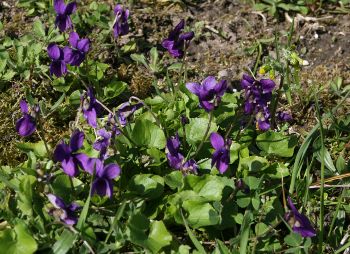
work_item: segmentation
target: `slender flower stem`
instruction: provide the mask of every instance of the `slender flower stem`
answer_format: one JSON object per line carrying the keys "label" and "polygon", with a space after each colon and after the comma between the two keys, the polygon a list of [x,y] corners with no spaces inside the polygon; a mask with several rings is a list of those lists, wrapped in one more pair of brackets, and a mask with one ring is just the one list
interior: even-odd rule
{"label": "slender flower stem", "polygon": [[[95,254],[95,253],[91,246],[90,245],[86,240],[82,239],[83,240],[83,244],[87,247],[91,254]],[[69,228],[68,226],[69,230],[70,230],[75,234],[80,236],[81,238],[81,235],[79,231],[77,231],[74,227],[70,226]]]}
{"label": "slender flower stem", "polygon": [[96,173],[96,163],[93,168],[92,176],[91,177],[89,189],[89,193],[84,205],[83,209],[82,210],[76,226],[80,231],[82,230],[85,224],[86,219],[88,214],[88,212],[90,205],[91,197],[92,193],[93,183]]}
{"label": "slender flower stem", "polygon": [[258,40],[258,54],[256,60],[256,62],[254,66],[253,73],[256,74],[258,66],[261,60],[259,59],[261,59],[262,51],[262,47],[260,42]]}
{"label": "slender flower stem", "polygon": [[253,121],[254,117],[253,115],[252,115],[249,120],[249,121],[245,127],[241,130],[239,130],[234,140],[238,141],[238,140],[240,137],[241,133],[249,127]]}
{"label": "slender flower stem", "polygon": [[284,77],[282,74],[279,87],[277,91],[277,93],[272,103],[271,118],[271,127],[274,128],[276,120],[276,113],[279,100],[281,96],[284,81]]}
{"label": "slender flower stem", "polygon": [[[100,101],[96,98],[96,102],[100,104],[106,111],[110,113],[114,116],[115,116],[115,113],[106,106]],[[121,133],[130,141],[134,144],[135,144],[130,138],[125,135],[121,129],[121,127],[119,121],[117,121],[118,125],[120,128]],[[89,87],[83,79],[80,79],[86,89],[89,89]],[[69,72],[71,73],[77,77],[79,78],[79,75],[78,74],[74,72]],[[82,106],[83,105],[79,106],[82,107]]]}
{"label": "slender flower stem", "polygon": [[108,233],[105,239],[104,243],[106,244],[108,241],[113,231],[114,231],[118,224],[118,222],[123,214],[127,203],[126,199],[124,199],[119,207],[115,216],[113,220],[112,224]]}
{"label": "slender flower stem", "polygon": [[256,77],[252,70],[247,66],[244,66],[243,68],[244,70],[249,72],[250,74],[254,79],[255,81],[256,79]]}
{"label": "slender flower stem", "polygon": [[50,149],[49,151],[48,145],[44,137],[45,136],[41,136],[39,131],[37,129],[37,133],[39,137],[43,142],[47,153],[50,158],[51,156]]}
{"label": "slender flower stem", "polygon": [[79,109],[76,115],[76,117],[74,123],[74,128],[77,128],[79,123],[80,116],[81,112],[80,109]]}
{"label": "slender flower stem", "polygon": [[157,117],[152,111],[150,107],[142,100],[139,98],[135,96],[131,96],[130,98],[130,102],[132,100],[136,100],[138,102],[143,104],[145,108],[149,111],[155,120],[157,124],[160,128],[162,128],[161,123],[159,119]]}
{"label": "slender flower stem", "polygon": [[187,47],[188,49],[187,45],[188,47],[187,43],[185,43],[184,50],[184,55],[183,64],[184,68],[183,73],[183,83],[185,83],[187,79]]}
{"label": "slender flower stem", "polygon": [[96,98],[96,102],[100,104],[105,110],[111,114],[115,115],[113,111],[111,110],[100,101],[97,99]]}
{"label": "slender flower stem", "polygon": [[[123,128],[120,123],[117,117],[116,122],[117,124],[120,132],[124,135],[126,139],[127,138],[129,142],[130,142],[134,145],[137,146],[137,144],[127,135],[126,134],[122,129]],[[112,114],[113,118],[115,115],[116,114],[101,102],[97,99],[96,98],[96,102],[100,104],[105,110],[111,114]]]}
{"label": "slender flower stem", "polygon": [[[119,130],[125,137],[126,138],[134,145],[137,146],[137,144],[122,130],[123,128],[120,123],[118,119],[119,118],[116,118],[116,122],[118,126]],[[112,114],[113,118],[115,115],[115,113],[109,109],[101,102],[96,99],[96,103],[97,102],[105,109],[111,114]]]}
{"label": "slender flower stem", "polygon": [[287,213],[288,207],[287,209],[286,198],[284,186],[284,179],[282,175],[281,180],[281,187],[282,191],[283,203],[284,208]]}
{"label": "slender flower stem", "polygon": [[42,132],[44,134],[44,132],[42,128],[42,124],[41,126],[42,121],[40,120],[40,116],[39,119],[39,125],[37,130],[36,131],[39,137],[43,142],[47,153],[49,157],[51,157],[51,153],[49,148],[48,145],[48,144],[45,138],[45,135],[41,135],[40,136],[40,132]]}
{"label": "slender flower stem", "polygon": [[202,140],[195,153],[193,156],[194,157],[199,153],[206,140],[210,129],[213,116],[212,110],[209,114],[209,120],[208,125]]}
{"label": "slender flower stem", "polygon": [[113,32],[113,28],[115,24],[116,23],[118,18],[120,18],[120,14],[116,15],[114,20],[110,28],[110,31]]}
{"label": "slender flower stem", "polygon": [[185,129],[185,125],[183,124],[182,124],[183,138],[184,149],[187,150],[187,142]]}
{"label": "slender flower stem", "polygon": [[278,221],[271,225],[261,233],[260,234],[253,237],[249,239],[251,241],[255,239],[260,239],[258,238],[264,237],[264,236],[272,231],[281,224],[282,220],[278,220]]}
{"label": "slender flower stem", "polygon": [[186,72],[187,68],[186,67],[187,63],[186,59],[187,61],[187,44],[185,41],[184,48],[184,52],[182,64],[180,70],[180,76],[183,76],[183,83],[185,83],[187,77]]}
{"label": "slender flower stem", "polygon": [[223,139],[227,140],[234,126],[234,123],[231,123],[231,124],[225,135],[225,138]]}
{"label": "slender flower stem", "polygon": [[73,181],[71,177],[69,177],[69,179],[72,191],[74,197],[76,194]]}
{"label": "slender flower stem", "polygon": [[[225,140],[227,140],[232,131],[233,127],[234,127],[234,123],[231,123],[231,124],[225,135]],[[242,105],[241,102],[238,106],[239,107],[243,106]],[[252,121],[252,117],[250,120]]]}
{"label": "slender flower stem", "polygon": [[321,144],[321,172],[320,193],[320,222],[319,245],[319,249],[318,253],[323,253],[324,251],[323,239],[324,231],[324,188],[325,180],[324,176],[325,172],[325,157],[324,136],[324,132],[320,110],[319,103],[318,104],[318,99],[315,95],[316,109],[317,117],[319,121],[320,136]]}

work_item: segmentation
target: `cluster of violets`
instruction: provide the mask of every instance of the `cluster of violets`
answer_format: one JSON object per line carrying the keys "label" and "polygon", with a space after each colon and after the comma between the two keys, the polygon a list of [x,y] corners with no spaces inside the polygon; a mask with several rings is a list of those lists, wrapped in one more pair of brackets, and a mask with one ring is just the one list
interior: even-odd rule
{"label": "cluster of violets", "polygon": [[[48,55],[51,60],[50,69],[50,74],[59,77],[64,76],[67,72],[67,64],[74,66],[79,66],[85,59],[85,57],[88,52],[90,48],[90,43],[89,39],[85,38],[81,39],[76,32],[72,31],[69,35],[69,42],[70,46],[61,47],[54,43],[50,43],[47,49]],[[54,0],[54,9],[56,13],[55,26],[62,32],[73,29],[73,25],[70,16],[72,14],[75,12],[77,7],[76,2],[71,2],[66,5],[64,0]]]}
{"label": "cluster of violets", "polygon": [[[215,109],[219,104],[223,95],[227,89],[227,80],[216,81],[215,77],[209,75],[202,83],[202,85],[198,83],[187,83],[186,86],[189,91],[198,96],[200,107],[209,112]],[[180,152],[180,143],[178,134],[175,135],[167,140],[167,157],[170,167],[177,170],[181,170],[185,174],[189,172],[197,173],[198,166],[193,158],[185,162],[184,156]],[[224,139],[220,134],[213,132],[210,136],[210,140],[212,145],[215,150],[212,156],[212,168],[215,164],[220,173],[224,173],[227,169],[229,165],[230,157],[229,149],[231,145],[231,140],[224,141]],[[182,124],[186,124],[187,121],[182,118]]]}
{"label": "cluster of violets", "polygon": [[[141,102],[132,106],[128,101],[120,106],[115,115],[110,113],[106,127],[97,130],[98,137],[92,147],[99,152],[98,158],[91,158],[80,151],[83,146],[85,136],[83,132],[78,130],[73,132],[68,143],[62,141],[56,147],[53,154],[53,159],[61,163],[62,171],[70,177],[77,177],[81,170],[95,176],[92,184],[91,195],[96,194],[102,196],[107,196],[111,198],[113,193],[113,179],[120,175],[121,171],[120,167],[115,163],[110,163],[105,165],[104,161],[109,157],[108,152],[108,148],[111,143],[111,139],[120,134],[119,130],[116,123],[121,127],[126,126],[128,118],[138,109],[142,106]],[[86,38],[81,39],[77,32],[71,31],[69,34],[69,42],[70,46],[61,47],[54,43],[49,44],[47,50],[49,56],[51,60],[50,69],[50,74],[60,77],[67,73],[67,64],[74,66],[80,66],[84,60],[90,48],[90,41]],[[16,123],[16,129],[19,134],[24,137],[28,136],[34,133],[36,129],[39,110],[38,106],[30,107],[25,100],[20,100],[20,107],[23,116]],[[103,109],[101,104],[96,99],[92,88],[90,86],[81,98],[81,109],[83,116],[91,127],[98,128],[97,118]],[[52,194],[48,194],[48,199],[55,207],[48,212],[67,225],[72,225],[76,223],[77,219],[74,213],[79,207],[75,202],[67,206],[61,198]],[[74,28],[70,17],[77,9],[76,2],[65,4],[64,0],[54,0],[54,9],[56,13],[55,26],[63,33]],[[113,33],[116,38],[123,35],[127,34],[129,30],[128,23],[129,11],[118,4],[114,10],[116,17],[113,26]]]}
{"label": "cluster of violets", "polygon": [[[129,103],[124,103],[119,108],[115,116],[110,114],[107,122],[105,126],[97,131],[98,137],[91,147],[100,152],[98,158],[92,158],[79,151],[83,148],[85,135],[82,131],[76,130],[72,135],[68,143],[63,141],[55,147],[53,157],[55,161],[60,162],[63,172],[70,177],[77,177],[80,173],[80,169],[94,177],[91,190],[91,195],[96,194],[100,196],[106,196],[111,198],[113,193],[113,180],[120,175],[121,169],[119,165],[115,163],[104,164],[109,157],[108,149],[111,144],[114,137],[120,134],[119,127],[124,127],[127,123],[127,119],[138,109],[143,105],[138,104],[132,105]],[[98,127],[97,122],[97,113],[101,108],[93,94],[90,88],[88,99],[90,103],[86,103],[88,108],[82,108],[83,113],[89,125],[95,128]],[[59,219],[66,224],[77,221],[72,216],[73,212],[77,209],[76,207],[66,206],[60,198],[50,194],[50,201],[55,207],[55,209],[59,209],[63,211]],[[87,98],[82,97],[82,105]],[[115,123],[123,123],[118,125]]]}
{"label": "cluster of violets", "polygon": [[272,92],[276,85],[274,81],[269,79],[265,79],[257,80],[250,76],[244,73],[241,83],[242,88],[245,90],[245,97],[244,112],[250,115],[254,114],[257,125],[259,129],[264,131],[270,129],[270,116],[271,116],[268,105],[271,100],[272,96]]}
{"label": "cluster of violets", "polygon": [[[91,195],[95,194],[111,198],[113,193],[113,179],[120,175],[121,170],[118,164],[114,163],[104,164],[105,160],[109,158],[108,149],[111,144],[111,140],[116,136],[120,134],[119,128],[125,127],[128,122],[128,118],[138,109],[142,107],[143,103],[132,104],[127,102],[120,105],[116,113],[109,115],[106,125],[102,128],[97,130],[98,137],[92,145],[95,150],[99,151],[99,158],[91,158],[84,153],[80,152],[83,146],[85,135],[82,131],[77,130],[73,132],[68,143],[62,140],[56,147],[53,154],[54,161],[60,162],[63,172],[70,177],[77,177],[80,173],[80,169],[89,174],[95,176],[92,184]],[[39,110],[38,106],[30,108],[25,100],[20,100],[20,106],[23,116],[16,122],[16,130],[22,136],[30,136],[36,129],[36,120]],[[97,119],[98,115],[103,109],[95,97],[92,88],[89,88],[87,92],[81,98],[81,110],[85,119],[90,126],[94,128],[98,127]],[[62,199],[52,194],[48,194],[49,201],[55,206],[49,212],[60,219],[64,223],[68,225],[75,224],[77,220],[73,213],[80,207],[73,203],[67,206]]]}
{"label": "cluster of violets", "polygon": [[[258,80],[244,73],[241,83],[241,87],[245,90],[245,99],[244,110],[245,114],[250,115],[255,115],[255,120],[257,128],[263,131],[269,130],[271,126],[270,122],[271,114],[269,108],[269,104],[272,98],[272,92],[276,86],[275,82],[270,79],[262,79]],[[292,120],[292,116],[286,112],[277,112],[277,118],[282,122],[288,122]]]}
{"label": "cluster of violets", "polygon": [[[112,197],[113,191],[113,180],[120,175],[121,169],[118,164],[114,163],[105,164],[105,160],[109,158],[108,149],[112,142],[114,137],[121,134],[120,128],[126,127],[129,118],[135,111],[142,107],[142,103],[133,104],[126,102],[119,106],[116,113],[110,113],[107,122],[104,127],[96,130],[98,137],[93,144],[93,148],[99,152],[98,158],[91,158],[82,152],[85,135],[82,131],[77,130],[73,132],[68,143],[62,140],[56,147],[53,154],[53,158],[56,162],[60,162],[63,172],[70,177],[77,177],[81,170],[94,176],[90,195],[96,194],[102,196]],[[246,114],[254,115],[259,130],[268,130],[270,126],[270,114],[268,105],[272,97],[272,92],[275,87],[274,81],[267,79],[258,80],[244,73],[241,85],[245,92],[245,103],[244,110]],[[50,74],[59,77],[67,73],[67,64],[79,67],[84,60],[90,48],[90,40],[85,38],[81,39],[76,32],[71,31],[69,35],[69,46],[62,47],[52,43],[47,47],[48,54],[51,60],[50,69]],[[187,83],[186,86],[189,91],[197,96],[199,100],[199,106],[209,113],[218,107],[224,94],[228,87],[226,80],[216,81],[215,77],[209,76],[201,83]],[[186,160],[180,150],[181,143],[178,134],[167,139],[166,154],[170,168],[180,170],[185,175],[189,173],[198,173],[199,167],[194,159]],[[182,19],[170,33],[168,37],[162,42],[162,46],[175,58],[183,58],[187,47],[194,36],[194,32],[182,32],[186,23]],[[218,132],[212,132],[210,136],[210,141],[214,150],[212,156],[211,166],[217,168],[221,174],[225,173],[229,166],[230,160],[230,148],[232,141],[223,137]],[[77,223],[76,211],[81,207],[74,202],[68,205],[59,197],[52,194],[46,195],[54,207],[48,212],[67,225],[73,225]],[[102,104],[97,100],[91,87],[81,97],[81,111],[88,124],[94,129],[98,128],[98,117],[103,110]],[[25,100],[21,100],[20,105],[22,116],[16,123],[16,129],[19,134],[24,137],[31,135],[36,129],[36,121],[38,117],[39,106],[30,107]],[[288,204],[291,210],[285,215],[285,219],[292,225],[292,230],[304,237],[312,237],[317,234],[307,217],[298,212],[290,198],[288,198]],[[76,2],[71,2],[66,5],[63,0],[54,0],[54,7],[56,14],[55,26],[62,32],[74,28],[70,16],[76,10]],[[115,38],[129,33],[128,19],[130,14],[128,9],[124,9],[119,3],[114,10],[116,16],[113,25],[113,33]],[[278,117],[283,121],[291,121],[291,116],[285,112],[279,112]],[[183,125],[188,124],[188,118],[182,117],[181,121]]]}
{"label": "cluster of violets", "polygon": [[185,158],[180,152],[180,145],[179,135],[177,134],[174,136],[170,137],[167,141],[167,146],[166,144],[167,152],[167,157],[170,167],[174,169],[182,171],[185,174],[192,172],[193,173],[197,173],[198,165],[197,165],[195,160],[193,159],[187,160],[185,163]]}
{"label": "cluster of violets", "polygon": [[[198,96],[199,102],[200,107],[204,109],[206,112],[210,112],[217,108],[220,102],[222,97],[227,89],[227,81],[225,80],[216,81],[215,77],[209,76],[203,80],[202,84],[196,83],[187,83],[186,86],[189,91],[197,96]],[[210,136],[210,140],[213,147],[215,151],[212,156],[212,168],[215,164],[220,173],[224,173],[228,168],[230,159],[230,155],[229,150],[232,142],[228,139],[225,141],[223,137],[219,134],[214,132]]]}
{"label": "cluster of violets", "polygon": [[85,60],[85,56],[88,52],[90,47],[90,43],[89,39],[83,38],[85,39],[80,39],[79,35],[75,32],[71,32],[69,36],[69,42],[71,47],[67,46],[63,48],[54,43],[50,43],[47,50],[49,56],[52,61],[50,65],[50,74],[55,76],[60,77],[66,74],[68,70],[67,69],[67,64],[74,66],[79,66]]}
{"label": "cluster of violets", "polygon": [[[67,73],[67,64],[74,66],[80,66],[84,60],[90,48],[90,41],[86,38],[80,38],[77,32],[72,31],[69,35],[69,42],[70,46],[61,47],[54,43],[50,43],[47,49],[48,55],[52,61],[50,65],[50,74],[60,77]],[[72,14],[76,11],[77,7],[76,2],[65,4],[64,0],[54,0],[54,7],[56,14],[55,25],[62,33],[73,29],[73,25],[70,16]],[[129,32],[128,17],[129,19],[129,9],[124,9],[119,3],[114,10],[116,17],[113,26],[113,32],[115,39],[120,36],[125,35]]]}

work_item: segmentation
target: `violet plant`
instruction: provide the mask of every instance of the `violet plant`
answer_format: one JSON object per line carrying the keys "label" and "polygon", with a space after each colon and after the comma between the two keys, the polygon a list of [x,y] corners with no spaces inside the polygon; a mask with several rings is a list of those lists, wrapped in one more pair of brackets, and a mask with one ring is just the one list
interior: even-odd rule
{"label": "violet plant", "polygon": [[198,167],[197,163],[194,159],[190,159],[186,161],[185,160],[184,156],[180,153],[180,143],[179,136],[177,133],[176,135],[171,137],[167,140],[167,144],[166,147],[167,151],[166,155],[168,160],[169,166],[174,169],[182,171],[184,174],[191,173],[197,173]]}
{"label": "violet plant", "polygon": [[85,59],[85,57],[88,52],[90,48],[90,43],[89,39],[85,38],[84,39],[80,39],[79,35],[75,32],[71,32],[69,36],[69,42],[72,48],[70,54],[71,54],[69,58],[70,58],[69,63],[73,66],[80,66],[80,65]]}
{"label": "violet plant", "polygon": [[175,58],[180,58],[184,57],[185,51],[185,49],[193,38],[194,36],[194,32],[183,32],[182,30],[184,29],[185,25],[185,21],[182,19],[169,34],[168,38],[167,38],[163,40],[162,45],[165,49],[167,49],[170,55]]}
{"label": "violet plant", "polygon": [[128,34],[129,30],[128,19],[130,15],[129,10],[124,8],[122,5],[118,4],[117,4],[114,9],[115,19],[113,26],[113,34],[115,38]]}
{"label": "violet plant", "polygon": [[[15,245],[16,241],[20,242],[24,232],[32,246],[28,253],[38,251],[58,253],[68,252],[113,253],[117,252],[186,253],[196,249],[200,252],[255,252],[307,250],[316,251],[310,239],[324,233],[311,223],[309,219],[297,210],[290,197],[286,200],[284,190],[291,182],[291,162],[299,167],[296,137],[281,130],[274,116],[282,122],[289,122],[293,120],[287,110],[278,108],[280,88],[273,79],[257,78],[243,73],[240,92],[233,91],[228,76],[223,79],[210,74],[199,83],[167,71],[172,63],[160,57],[154,46],[150,63],[143,64],[153,79],[156,95],[140,99],[127,91],[128,85],[117,77],[114,67],[131,62],[126,48],[132,44],[120,45],[124,52],[113,64],[100,62],[94,54],[101,51],[107,39],[100,45],[97,37],[83,29],[83,25],[73,26],[71,14],[82,16],[75,2],[67,3],[54,0],[56,19],[53,24],[62,33],[69,31],[69,37],[58,42],[48,41],[47,53],[50,59],[46,69],[52,76],[45,74],[53,86],[70,84],[61,90],[62,94],[52,106],[46,106],[42,99],[39,106],[33,106],[32,91],[25,91],[27,101],[20,100],[21,115],[14,126],[22,139],[18,146],[27,156],[19,166],[0,174],[2,194],[10,204],[1,214],[1,221],[6,221],[4,229],[0,226],[0,249],[7,244]],[[181,59],[183,71],[190,43],[194,37],[194,32],[185,32],[185,21],[181,20],[159,46],[165,48],[173,59]],[[116,39],[127,34],[134,35],[129,27],[130,12],[126,5],[117,4],[110,14],[115,17],[110,35]],[[317,192],[310,189],[310,167],[303,178],[299,174],[296,195],[307,189],[307,195],[316,196]],[[55,122],[63,131],[53,136],[45,127]],[[317,207],[303,206],[311,217],[317,214]],[[173,86],[172,90],[159,86],[165,80]],[[18,231],[19,221],[25,225],[23,232]],[[315,152],[311,161],[320,156]],[[33,134],[38,129],[39,140]],[[86,34],[86,38],[80,38],[79,34]],[[122,40],[114,40],[118,45]],[[306,170],[301,166],[299,172]]]}
{"label": "violet plant", "polygon": [[96,128],[97,126],[97,117],[100,112],[102,109],[101,105],[97,102],[92,88],[90,86],[87,91],[81,98],[82,104],[82,109],[83,115],[87,122],[91,127]]}
{"label": "violet plant", "polygon": [[270,128],[270,120],[271,114],[269,108],[269,104],[272,98],[272,92],[276,85],[273,80],[267,79],[262,79],[259,81],[248,75],[244,74],[241,83],[242,88],[245,90],[245,97],[244,110],[245,114],[255,115],[255,120],[259,129],[265,131]]}
{"label": "violet plant", "polygon": [[67,73],[67,65],[71,60],[71,50],[67,47],[62,48],[55,44],[52,43],[48,45],[47,51],[49,56],[52,61],[50,65],[50,74],[53,75],[53,74],[57,77],[61,77]]}
{"label": "violet plant", "polygon": [[200,105],[202,108],[208,112],[212,111],[215,107],[217,107],[221,100],[221,98],[224,94],[227,88],[227,84],[226,80],[222,80],[218,82],[216,82],[215,77],[211,76],[208,76],[207,78],[203,80],[202,85],[198,83],[187,83],[186,86],[189,91],[194,94],[198,96]]}
{"label": "violet plant", "polygon": [[300,213],[299,212],[294,205],[290,197],[288,197],[288,204],[291,210],[291,211],[286,214],[285,217],[288,222],[290,222],[292,227],[293,231],[299,234],[303,237],[312,237],[316,236],[316,232],[308,218],[304,215]]}
{"label": "violet plant", "polygon": [[29,107],[27,102],[25,100],[21,100],[20,103],[20,108],[22,113],[22,117],[16,121],[16,130],[19,134],[20,135],[24,137],[28,136],[34,133],[36,129],[36,122],[37,114],[39,113],[39,109],[37,106],[32,108]]}
{"label": "violet plant", "polygon": [[48,213],[55,217],[56,217],[62,222],[68,225],[73,225],[77,223],[78,219],[75,213],[80,207],[78,204],[74,203],[74,202],[68,205],[66,205],[64,201],[59,197],[54,195],[55,194],[48,194],[47,196],[49,200],[54,207],[54,208],[50,209]]}
{"label": "violet plant", "polygon": [[91,170],[93,167],[93,160],[83,153],[76,152],[83,146],[84,137],[84,133],[79,131],[75,131],[72,135],[68,144],[63,141],[55,148],[54,155],[54,160],[60,162],[61,162],[62,169],[68,176],[72,177],[76,177],[79,173],[79,167],[84,170]]}
{"label": "violet plant", "polygon": [[64,32],[69,29],[73,28],[73,25],[70,16],[72,14],[76,11],[76,2],[71,2],[66,5],[64,1],[65,0],[54,0],[54,8],[57,15],[56,18],[55,22],[55,26],[59,28],[60,32]]}
{"label": "violet plant", "polygon": [[224,173],[227,169],[229,165],[230,161],[230,151],[229,151],[232,141],[228,139],[228,140],[225,141],[223,137],[219,134],[214,132],[210,134],[210,140],[212,145],[215,150],[215,151],[212,156],[212,160],[211,164],[212,168],[215,164],[220,173]]}
{"label": "violet plant", "polygon": [[[96,171],[95,178],[92,184],[91,194],[95,193],[100,196],[107,196],[112,199],[113,189],[113,179],[120,175],[121,171],[120,167],[116,164],[115,163],[111,163],[107,165],[104,165],[104,161],[99,159],[95,159],[97,160],[94,160],[95,164],[95,169]],[[91,174],[93,174],[92,168],[91,168],[87,171]]]}

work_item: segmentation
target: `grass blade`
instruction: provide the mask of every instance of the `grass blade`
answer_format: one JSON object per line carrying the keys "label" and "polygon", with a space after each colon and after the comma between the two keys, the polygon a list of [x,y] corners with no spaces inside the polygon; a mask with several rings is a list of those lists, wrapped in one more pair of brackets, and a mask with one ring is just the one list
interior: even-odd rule
{"label": "grass blade", "polygon": [[64,254],[68,252],[70,248],[72,248],[77,237],[77,235],[67,229],[65,229],[62,233],[59,238],[54,245],[52,250],[54,254]]}
{"label": "grass blade", "polygon": [[247,210],[244,216],[240,233],[240,242],[239,253],[242,254],[246,254],[248,250],[247,248],[249,239],[250,224],[250,220],[251,212],[248,210]]}
{"label": "grass blade", "polygon": [[95,175],[95,173],[94,173],[91,178],[90,189],[88,197],[85,202],[83,209],[80,215],[79,219],[77,223],[77,229],[81,231],[85,223],[87,216],[89,208],[91,197],[91,193],[93,180]]}
{"label": "grass blade", "polygon": [[299,174],[303,165],[304,159],[304,158],[311,143],[314,138],[315,138],[316,134],[318,134],[319,124],[316,124],[314,127],[307,136],[301,146],[296,156],[294,163],[292,172],[292,176],[289,190],[289,194],[293,194],[294,192],[296,178]]}
{"label": "grass blade", "polygon": [[118,222],[122,216],[124,212],[126,205],[126,199],[124,199],[121,205],[118,209],[116,215],[113,220],[112,226],[111,226],[107,236],[105,240],[105,243],[107,243],[109,239],[109,238],[114,230]]}
{"label": "grass blade", "polygon": [[205,254],[206,252],[204,248],[197,239],[189,227],[185,218],[181,209],[180,210],[181,214],[184,224],[186,228],[186,230],[192,242],[196,248],[199,252]]}

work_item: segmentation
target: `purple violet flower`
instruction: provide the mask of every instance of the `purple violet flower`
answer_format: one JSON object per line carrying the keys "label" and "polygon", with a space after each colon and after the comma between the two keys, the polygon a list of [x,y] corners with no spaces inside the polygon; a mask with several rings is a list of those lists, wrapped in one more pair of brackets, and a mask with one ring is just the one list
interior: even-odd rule
{"label": "purple violet flower", "polygon": [[299,234],[303,237],[312,237],[316,236],[316,232],[308,218],[304,215],[299,213],[299,212],[294,205],[290,197],[288,197],[288,204],[291,209],[291,211],[285,215],[286,220],[292,224],[292,228],[294,232]]}
{"label": "purple violet flower", "polygon": [[97,133],[100,137],[97,139],[93,145],[93,148],[96,150],[100,151],[100,158],[102,159],[106,159],[107,151],[108,148],[110,144],[110,141],[112,134],[104,129],[101,129],[97,131]]}
{"label": "purple violet flower", "polygon": [[111,134],[111,138],[112,140],[117,136],[121,134],[121,133],[117,126],[116,121],[116,116],[111,113],[109,113],[108,118],[108,120],[105,126],[110,132]]}
{"label": "purple violet flower", "polygon": [[132,115],[135,111],[143,106],[143,104],[141,103],[134,104],[132,105],[128,102],[124,102],[119,108],[117,112],[117,115],[120,125],[124,127],[127,123],[127,118]]}
{"label": "purple violet flower", "polygon": [[278,112],[277,115],[278,119],[282,122],[288,122],[294,119],[292,117],[288,112],[284,111],[282,112]]}
{"label": "purple violet flower", "polygon": [[215,107],[217,107],[221,100],[221,98],[224,94],[227,88],[227,82],[226,80],[222,80],[218,82],[216,82],[215,77],[211,76],[209,76],[202,82],[202,86],[198,83],[187,83],[186,86],[189,91],[194,94],[198,96],[199,100],[200,106],[208,112],[212,111]]}
{"label": "purple violet flower", "polygon": [[182,33],[183,28],[184,30],[185,23],[183,18],[169,34],[168,38],[163,40],[162,45],[165,49],[167,49],[170,54],[171,55],[175,58],[182,58],[184,54],[184,51],[185,43],[189,43],[193,38],[194,37],[194,33],[193,31],[184,33]]}
{"label": "purple violet flower", "polygon": [[174,136],[170,137],[167,141],[167,146],[166,144],[167,151],[168,151],[166,155],[170,166],[172,168],[179,170],[182,168],[184,157],[179,151],[180,146],[180,142],[178,134],[177,134]]}
{"label": "purple violet flower", "polygon": [[69,144],[67,144],[62,141],[56,148],[54,152],[54,160],[61,162],[62,168],[63,170],[68,176],[73,177],[77,176],[79,174],[79,170],[78,166],[85,170],[92,167],[93,160],[83,153],[76,153],[83,145],[84,137],[84,133],[79,131],[75,131],[71,136]]}
{"label": "purple violet flower", "polygon": [[97,116],[98,114],[101,110],[101,106],[97,101],[94,95],[93,90],[91,87],[89,87],[85,96],[82,96],[83,104],[82,102],[83,106],[82,109],[84,118],[87,120],[88,124],[94,128],[98,127],[97,126]]}
{"label": "purple violet flower", "polygon": [[210,134],[210,140],[212,145],[215,150],[215,151],[212,156],[212,160],[211,164],[213,168],[214,164],[222,175],[227,169],[229,165],[230,159],[230,151],[229,151],[231,144],[232,143],[230,139],[227,139],[226,142],[225,142],[223,137],[219,134],[214,132]]}
{"label": "purple violet flower", "polygon": [[22,117],[16,121],[16,130],[21,136],[25,137],[30,135],[33,134],[36,129],[36,124],[35,119],[37,112],[38,114],[39,109],[40,108],[36,107],[29,113],[29,108],[27,103],[25,100],[21,100],[20,103],[20,108],[22,113]]}
{"label": "purple violet flower", "polygon": [[187,161],[183,164],[182,168],[182,172],[185,174],[189,173],[187,172],[192,172],[196,174],[198,173],[198,166],[195,160],[193,159],[191,159]]}
{"label": "purple violet flower", "polygon": [[90,47],[90,43],[89,39],[83,38],[84,39],[80,39],[79,35],[75,32],[71,32],[69,38],[69,42],[73,49],[71,51],[71,55],[69,63],[70,64],[73,66],[80,66],[81,63],[85,60],[85,56],[88,51],[89,51]]}
{"label": "purple violet flower", "polygon": [[67,72],[67,68],[66,64],[70,62],[71,61],[72,51],[69,47],[66,47],[62,48],[57,45],[53,43],[52,43],[48,45],[47,51],[49,56],[52,61],[50,65],[50,75],[51,75],[55,74],[58,78],[66,74]]}
{"label": "purple violet flower", "polygon": [[67,6],[64,2],[64,0],[54,0],[54,7],[55,11],[57,14],[55,22],[55,26],[59,28],[60,32],[64,32],[68,29],[72,28],[72,22],[70,16],[70,15],[76,11],[76,2],[72,2],[67,4]]}
{"label": "purple violet flower", "polygon": [[125,9],[119,4],[118,3],[114,9],[114,12],[116,16],[113,27],[113,33],[115,38],[118,38],[119,36],[126,35],[129,31],[128,19],[130,14],[128,9],[123,10]]}
{"label": "purple violet flower", "polygon": [[72,225],[76,224],[78,220],[75,214],[75,211],[81,207],[76,203],[74,203],[74,202],[67,206],[61,198],[52,194],[48,194],[47,196],[49,200],[55,208],[51,209],[50,208],[49,214],[50,214],[58,218],[62,222],[68,225]]}
{"label": "purple violet flower", "polygon": [[[111,163],[105,166],[104,165],[104,161],[99,159],[95,159],[96,179],[93,181],[91,194],[95,193],[100,196],[107,196],[111,199],[113,192],[113,179],[120,175],[121,171],[120,166],[114,163]],[[93,174],[93,170],[88,170],[89,174]]]}
{"label": "purple violet flower", "polygon": [[261,79],[260,81],[256,80],[252,77],[244,73],[241,83],[241,87],[245,90],[245,105],[244,110],[246,114],[255,114],[256,122],[259,129],[264,131],[270,129],[270,113],[268,105],[272,97],[272,92],[276,85],[273,80],[267,79]]}
{"label": "purple violet flower", "polygon": [[198,167],[195,160],[193,159],[187,160],[189,161],[184,162],[184,156],[180,153],[179,148],[180,150],[180,142],[178,134],[176,134],[176,135],[169,138],[168,138],[166,147],[167,151],[167,154],[166,154],[168,161],[170,167],[183,172],[181,173],[187,174],[188,172],[192,172],[197,173]]}

